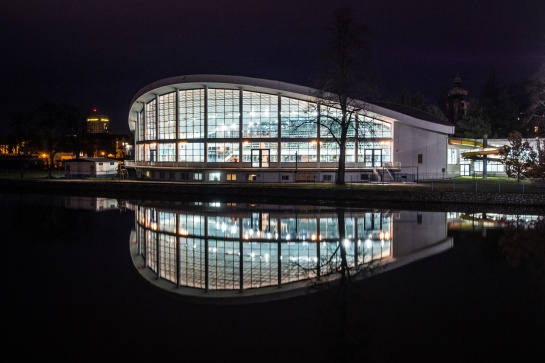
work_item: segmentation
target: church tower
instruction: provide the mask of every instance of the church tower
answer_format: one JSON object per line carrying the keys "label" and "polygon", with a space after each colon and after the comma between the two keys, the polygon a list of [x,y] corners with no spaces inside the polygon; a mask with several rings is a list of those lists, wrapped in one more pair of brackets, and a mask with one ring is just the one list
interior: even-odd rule
{"label": "church tower", "polygon": [[458,120],[464,115],[466,114],[467,110],[468,103],[465,99],[468,93],[465,89],[461,88],[461,80],[458,75],[454,81],[454,87],[448,92],[447,111],[447,117],[449,121],[454,125],[456,125]]}

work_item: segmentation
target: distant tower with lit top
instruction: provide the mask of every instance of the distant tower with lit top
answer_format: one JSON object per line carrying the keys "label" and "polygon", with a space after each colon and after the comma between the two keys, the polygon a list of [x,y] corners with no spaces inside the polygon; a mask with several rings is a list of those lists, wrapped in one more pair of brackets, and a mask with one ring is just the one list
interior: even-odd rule
{"label": "distant tower with lit top", "polygon": [[448,92],[447,109],[447,118],[452,124],[456,125],[458,120],[467,113],[468,103],[465,99],[468,93],[465,89],[461,88],[461,80],[458,75],[454,81],[454,87]]}
{"label": "distant tower with lit top", "polygon": [[109,118],[105,115],[99,114],[95,107],[92,114],[88,116],[87,121],[87,132],[96,134],[97,133],[109,133]]}

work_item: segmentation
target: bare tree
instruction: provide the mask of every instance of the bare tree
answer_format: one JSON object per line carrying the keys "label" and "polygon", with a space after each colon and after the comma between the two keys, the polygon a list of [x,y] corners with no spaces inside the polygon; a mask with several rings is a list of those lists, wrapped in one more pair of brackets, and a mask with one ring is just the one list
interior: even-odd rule
{"label": "bare tree", "polygon": [[36,143],[41,145],[48,158],[48,178],[52,178],[52,170],[54,166],[54,161],[55,155],[59,152],[61,144],[65,139],[70,130],[70,126],[78,116],[74,109],[65,105],[62,106],[50,103],[47,103],[38,107],[31,112],[29,116],[30,122],[33,127],[32,133]]}
{"label": "bare tree", "polygon": [[342,7],[335,11],[333,22],[328,29],[331,36],[331,41],[325,54],[326,68],[317,79],[315,87],[316,91],[315,97],[320,110],[315,121],[320,127],[321,137],[331,138],[338,145],[338,164],[336,184],[345,184],[346,156],[347,142],[364,139],[365,130],[370,128],[370,123],[365,116],[366,104],[362,100],[366,99],[371,93],[371,88],[368,83],[364,81],[369,59],[369,50],[364,41],[364,36],[368,31],[366,27],[357,23],[350,8]]}

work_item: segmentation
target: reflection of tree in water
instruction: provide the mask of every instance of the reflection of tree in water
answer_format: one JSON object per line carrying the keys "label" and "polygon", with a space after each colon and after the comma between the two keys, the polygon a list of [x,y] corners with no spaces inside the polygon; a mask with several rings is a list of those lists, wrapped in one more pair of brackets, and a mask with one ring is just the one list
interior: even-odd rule
{"label": "reflection of tree in water", "polygon": [[324,331],[322,335],[324,339],[323,344],[328,347],[327,351],[334,356],[328,357],[332,361],[341,362],[364,361],[366,352],[365,341],[361,338],[369,333],[369,325],[364,321],[365,317],[364,311],[367,299],[358,283],[362,278],[372,275],[380,267],[379,262],[362,263],[357,266],[350,267],[348,263],[348,253],[344,242],[346,238],[345,209],[337,209],[339,241],[335,250],[327,258],[320,261],[320,270],[330,271],[330,275],[318,277],[313,283],[313,287],[323,299],[321,318],[323,322]]}
{"label": "reflection of tree in water", "polygon": [[503,235],[500,238],[498,243],[505,255],[509,264],[515,267],[524,266],[545,280],[545,219],[541,217],[537,220],[532,222],[530,226],[526,224],[513,224],[505,228]]}
{"label": "reflection of tree in water", "polygon": [[[77,236],[86,233],[89,229],[90,224],[89,219],[90,212],[82,210],[67,210],[64,206],[62,197],[50,195],[44,195],[42,196],[32,196],[33,200],[31,202],[22,200],[13,207],[14,221],[18,235],[13,237],[20,241],[34,243],[45,243],[49,244],[62,243],[70,243],[75,240],[77,240]],[[26,198],[22,194],[20,198]]]}

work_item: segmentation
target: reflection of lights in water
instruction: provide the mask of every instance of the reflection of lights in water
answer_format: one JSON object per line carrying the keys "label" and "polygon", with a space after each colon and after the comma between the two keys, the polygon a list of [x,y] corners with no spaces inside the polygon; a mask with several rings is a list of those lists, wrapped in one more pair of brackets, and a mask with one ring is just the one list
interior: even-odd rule
{"label": "reflection of lights in water", "polygon": [[[224,216],[212,207],[209,212],[199,209],[179,212],[176,216],[178,237],[173,236],[172,223],[154,222],[149,212],[142,207],[143,213],[139,211],[137,223],[140,227],[146,226],[147,230],[140,236],[138,247],[143,251],[142,256],[146,260],[146,253],[156,258],[148,264],[153,271],[156,267],[158,259],[165,260],[171,255],[180,258],[170,258],[167,272],[160,277],[190,288],[207,288],[211,290],[232,290],[237,292],[242,289],[286,284],[336,272],[334,265],[339,263],[339,246],[346,248],[346,257],[349,268],[369,262],[391,262],[387,258],[393,256],[392,230],[394,226],[383,223],[370,225],[366,224],[367,212],[354,216],[353,225],[346,225],[343,239],[339,238],[338,224],[334,217],[290,218],[290,214],[275,216],[268,221],[263,217],[249,216],[245,208],[238,215],[229,210]],[[186,272],[189,267],[202,279],[194,279],[188,274],[176,273],[176,268]],[[397,233],[405,238],[405,230]],[[164,232],[165,239],[160,235]]]}

